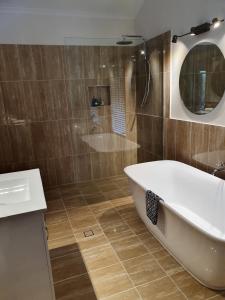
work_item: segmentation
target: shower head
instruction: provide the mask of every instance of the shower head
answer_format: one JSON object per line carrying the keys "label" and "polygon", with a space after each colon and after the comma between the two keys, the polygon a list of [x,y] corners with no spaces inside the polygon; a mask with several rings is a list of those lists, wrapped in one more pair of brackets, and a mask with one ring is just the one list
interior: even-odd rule
{"label": "shower head", "polygon": [[122,40],[117,42],[116,44],[122,46],[130,45],[133,44],[133,41],[128,40],[124,39]]}

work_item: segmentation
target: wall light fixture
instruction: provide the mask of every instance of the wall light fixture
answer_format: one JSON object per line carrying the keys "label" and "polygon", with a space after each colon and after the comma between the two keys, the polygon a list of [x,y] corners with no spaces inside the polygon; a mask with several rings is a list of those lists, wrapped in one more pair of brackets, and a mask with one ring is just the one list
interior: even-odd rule
{"label": "wall light fixture", "polygon": [[172,39],[172,43],[176,43],[179,37],[180,38],[189,35],[193,36],[197,35],[210,31],[211,27],[213,27],[215,29],[219,27],[224,20],[224,19],[213,18],[212,22],[211,23],[207,22],[204,23],[194,27],[191,27],[190,31],[189,32],[182,35],[173,35]]}

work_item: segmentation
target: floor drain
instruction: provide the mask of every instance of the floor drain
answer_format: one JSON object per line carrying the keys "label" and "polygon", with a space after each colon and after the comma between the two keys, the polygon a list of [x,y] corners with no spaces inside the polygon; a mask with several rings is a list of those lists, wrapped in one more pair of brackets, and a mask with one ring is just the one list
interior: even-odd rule
{"label": "floor drain", "polygon": [[95,236],[94,235],[94,234],[93,230],[87,230],[89,231],[85,231],[83,232],[85,237]]}

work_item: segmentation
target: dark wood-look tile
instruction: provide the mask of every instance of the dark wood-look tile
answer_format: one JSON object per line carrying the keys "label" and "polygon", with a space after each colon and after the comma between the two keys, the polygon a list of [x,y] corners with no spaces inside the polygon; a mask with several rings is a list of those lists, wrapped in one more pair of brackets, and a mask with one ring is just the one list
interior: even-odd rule
{"label": "dark wood-look tile", "polygon": [[49,112],[49,107],[51,103],[51,96],[49,88],[48,83],[47,81],[24,81],[23,83],[25,99],[27,111],[28,119],[31,121],[45,121],[50,119]]}
{"label": "dark wood-look tile", "polygon": [[48,225],[48,235],[49,241],[58,239],[63,238],[67,236],[71,236],[73,233],[70,225],[68,221],[63,222],[54,224],[52,224]]}
{"label": "dark wood-look tile", "polygon": [[208,156],[209,170],[210,172],[215,167],[218,162],[225,161],[225,129],[224,127],[214,126],[209,126],[209,152]]}
{"label": "dark wood-look tile", "polygon": [[69,121],[56,121],[52,122],[44,122],[46,123],[35,122],[31,124],[31,129],[32,141],[34,150],[34,154],[37,159],[52,158],[57,158],[69,156],[72,154],[72,148],[71,139],[70,126]]}
{"label": "dark wood-look tile", "polygon": [[9,131],[9,136],[11,144],[13,155],[13,161],[16,162],[22,162],[34,160],[33,151],[31,140],[31,136],[30,127],[29,125],[22,124],[18,124],[16,125],[11,125],[8,127]]}
{"label": "dark wood-look tile", "polygon": [[21,78],[24,80],[42,80],[44,77],[42,62],[41,53],[41,46],[37,45],[18,45],[18,53],[20,62],[21,74]]}
{"label": "dark wood-look tile", "polygon": [[191,129],[192,123],[183,121],[176,120],[176,160],[189,164],[190,164],[191,160]]}
{"label": "dark wood-look tile", "polygon": [[209,138],[209,126],[205,124],[196,123],[192,123],[191,147],[191,162],[193,166],[202,169],[206,171],[208,170],[208,158]]}
{"label": "dark wood-look tile", "polygon": [[176,120],[170,119],[164,119],[164,157],[165,159],[174,160],[176,159]]}
{"label": "dark wood-look tile", "polygon": [[[54,200],[48,201],[47,206],[47,211],[48,213],[53,212],[64,210],[65,210],[64,207],[64,205],[62,199],[56,199],[58,200]],[[46,195],[48,195],[47,192]]]}
{"label": "dark wood-look tile", "polygon": [[85,117],[85,113],[87,108],[86,101],[86,96],[87,98],[86,91],[85,80],[81,79],[77,79],[79,80],[68,80],[66,81],[66,85],[68,97],[69,104],[71,108],[71,115],[75,118],[81,118],[82,116]]}
{"label": "dark wood-look tile", "polygon": [[48,247],[51,259],[52,258],[58,257],[75,252],[79,250],[78,244],[76,242],[74,235],[70,235],[54,240],[52,240],[48,241]]}
{"label": "dark wood-look tile", "polygon": [[[82,56],[84,64],[83,66],[84,68],[84,78],[92,79],[96,78],[96,74],[98,73],[100,65],[100,47],[96,46],[87,46],[82,48]],[[87,61],[90,63],[85,63]]]}
{"label": "dark wood-look tile", "polygon": [[26,110],[24,98],[24,93],[23,86],[22,82],[2,82],[1,85],[1,96],[3,100],[5,111],[7,118],[8,123],[13,124],[18,124],[23,123],[25,122],[27,118],[26,114]]}
{"label": "dark wood-look tile", "polygon": [[56,282],[64,280],[71,277],[84,274],[87,272],[81,255],[80,252],[76,251],[77,252],[70,253],[66,255],[59,257],[53,258],[51,261],[53,278],[54,282]]}
{"label": "dark wood-look tile", "polygon": [[66,157],[62,157],[55,160],[56,173],[57,177],[57,185],[61,185],[73,183],[76,181],[76,170],[74,170],[74,166],[73,168],[74,162],[73,157],[69,156],[70,157],[64,156]]}
{"label": "dark wood-look tile", "polygon": [[152,120],[152,149],[151,153],[156,156],[163,158],[163,118],[159,117],[153,117]]}
{"label": "dark wood-look tile", "polygon": [[[3,165],[4,162],[4,164],[8,162],[12,162],[13,158],[13,151],[11,142],[9,133],[8,126],[4,125],[1,125],[0,128],[0,138],[1,142],[0,151],[0,160]],[[6,166],[4,168],[2,164],[2,173]],[[6,169],[10,168],[9,167],[8,165]]]}
{"label": "dark wood-look tile", "polygon": [[71,131],[73,147],[73,151],[75,155],[88,153],[90,152],[90,148],[87,143],[82,140],[82,137],[88,134],[88,131],[87,120],[85,119],[76,118],[71,121]]}
{"label": "dark wood-look tile", "polygon": [[77,299],[82,300],[97,300],[93,287],[88,275],[87,274],[69,279],[68,279],[59,283],[55,284],[55,289],[56,299],[59,300],[73,300]]}
{"label": "dark wood-look tile", "polygon": [[76,176],[77,182],[88,181],[92,179],[91,164],[91,159],[90,154],[86,154],[82,155],[77,155],[74,160],[74,168],[76,171]]}
{"label": "dark wood-look tile", "polygon": [[64,51],[64,47],[62,46],[58,46],[46,45],[41,47],[42,63],[45,79],[64,79],[65,77],[65,72]]}
{"label": "dark wood-look tile", "polygon": [[20,73],[20,68],[18,52],[17,45],[0,45],[0,81],[8,81],[19,80],[21,76]]}
{"label": "dark wood-look tile", "polygon": [[164,72],[163,75],[163,117],[165,118],[169,118],[170,114],[170,72]]}
{"label": "dark wood-look tile", "polygon": [[84,78],[84,73],[83,60],[82,56],[83,46],[65,46],[64,52],[65,50],[65,56],[66,70],[65,75],[66,79],[77,79]]}
{"label": "dark wood-look tile", "polygon": [[43,184],[46,188],[50,187],[54,187],[58,185],[58,181],[56,172],[56,168],[55,159],[48,159],[46,160],[38,160],[30,163],[30,167],[28,168],[39,168],[40,170],[42,180]]}
{"label": "dark wood-look tile", "polygon": [[48,82],[50,93],[51,105],[49,109],[49,116],[51,120],[67,119],[71,117],[71,109],[70,104],[68,100],[68,97],[66,87],[66,82],[63,80],[52,80]]}

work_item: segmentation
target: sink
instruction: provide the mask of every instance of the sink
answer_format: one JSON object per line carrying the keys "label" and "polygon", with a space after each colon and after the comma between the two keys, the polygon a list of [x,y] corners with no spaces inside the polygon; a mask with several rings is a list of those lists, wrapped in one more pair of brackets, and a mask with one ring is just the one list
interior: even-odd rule
{"label": "sink", "polygon": [[25,202],[30,200],[29,185],[28,179],[26,178],[17,178],[19,179],[6,180],[0,181],[0,205],[8,205],[18,203]]}
{"label": "sink", "polygon": [[39,169],[32,169],[29,170],[0,174],[0,219],[21,214],[39,211],[43,211],[47,209],[43,188]]}

